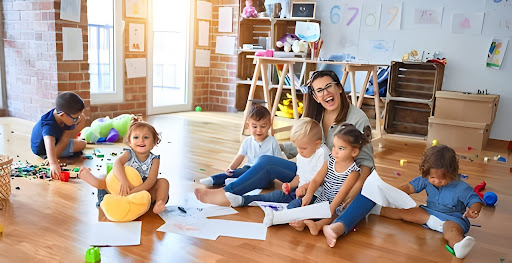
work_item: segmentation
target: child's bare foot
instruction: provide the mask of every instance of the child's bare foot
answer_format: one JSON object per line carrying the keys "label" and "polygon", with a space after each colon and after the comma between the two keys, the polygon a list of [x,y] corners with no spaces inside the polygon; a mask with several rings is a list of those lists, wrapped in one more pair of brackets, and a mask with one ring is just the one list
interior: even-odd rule
{"label": "child's bare foot", "polygon": [[160,200],[156,202],[153,208],[153,212],[156,214],[158,214],[164,211],[165,209],[165,202],[161,200]]}
{"label": "child's bare foot", "polygon": [[230,206],[230,202],[227,198],[225,194],[225,192],[223,188],[217,189],[210,189],[198,188],[194,190],[195,195],[198,200],[204,203],[208,203],[217,205],[222,206]]}
{"label": "child's bare foot", "polygon": [[303,231],[306,225],[305,226],[304,220],[297,220],[299,221],[294,221],[289,223],[290,227],[291,226],[298,231]]}
{"label": "child's bare foot", "polygon": [[336,223],[329,225],[325,225],[323,228],[323,233],[326,239],[327,244],[331,247],[331,248],[335,246],[337,239],[343,232],[344,226],[340,223]]}
{"label": "child's bare foot", "polygon": [[304,224],[308,227],[312,235],[318,235],[319,231],[321,230],[321,226],[316,222],[312,220],[304,220]]}
{"label": "child's bare foot", "polygon": [[83,180],[87,181],[88,178],[90,178],[94,176],[91,172],[91,169],[85,167],[81,167],[78,173],[78,177]]}

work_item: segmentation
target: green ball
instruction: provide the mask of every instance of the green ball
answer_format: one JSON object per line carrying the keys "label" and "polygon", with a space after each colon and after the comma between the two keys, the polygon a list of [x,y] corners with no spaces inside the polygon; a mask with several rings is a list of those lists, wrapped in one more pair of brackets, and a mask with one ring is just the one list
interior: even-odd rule
{"label": "green ball", "polygon": [[195,109],[196,112],[198,112],[202,111],[202,108],[200,106],[196,106]]}

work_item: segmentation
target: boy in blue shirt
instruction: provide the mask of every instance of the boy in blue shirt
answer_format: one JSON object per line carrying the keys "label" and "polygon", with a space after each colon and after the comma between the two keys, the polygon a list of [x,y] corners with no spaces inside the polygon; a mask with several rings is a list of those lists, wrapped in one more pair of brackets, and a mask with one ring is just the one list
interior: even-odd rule
{"label": "boy in blue shirt", "polygon": [[59,95],[56,100],[56,107],[43,115],[33,128],[31,138],[31,148],[34,154],[46,159],[50,166],[50,174],[53,179],[59,179],[61,170],[58,160],[59,157],[70,157],[86,148],[86,141],[75,139],[80,131],[84,128],[86,119],[83,113],[85,106],[83,100],[76,93],[70,92],[64,92]]}

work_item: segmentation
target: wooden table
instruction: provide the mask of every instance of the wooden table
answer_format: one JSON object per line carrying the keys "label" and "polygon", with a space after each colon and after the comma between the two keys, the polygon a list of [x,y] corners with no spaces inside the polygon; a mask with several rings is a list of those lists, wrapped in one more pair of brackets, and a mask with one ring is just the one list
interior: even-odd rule
{"label": "wooden table", "polygon": [[[314,60],[302,58],[280,58],[270,57],[248,56],[246,57],[255,59],[256,63],[248,98],[244,113],[244,123],[242,129],[242,135],[244,134],[247,115],[251,106],[257,84],[258,79],[261,73],[262,77],[264,98],[267,108],[271,111],[272,121],[273,122],[279,101],[283,88],[286,74],[289,74],[294,115],[295,120],[299,118],[297,107],[298,106],[295,86],[294,69],[293,67],[295,63],[303,63],[303,71],[301,74],[301,81],[305,74],[304,71],[306,64],[331,64],[343,66],[343,75],[340,83],[344,86],[348,75],[351,74],[351,95],[352,103],[360,108],[362,104],[362,99],[365,95],[360,95],[359,102],[356,98],[355,72],[360,71],[365,71],[367,73],[361,94],[363,94],[368,83],[371,74],[373,74],[373,83],[378,83],[377,70],[379,66],[388,66],[381,64],[358,64],[346,62],[341,62]],[[267,72],[269,64],[284,64],[283,70],[279,80],[279,84],[273,104],[270,104],[269,82]],[[378,85],[373,85],[374,89],[374,95],[376,118],[376,125],[377,137],[381,137],[380,112],[380,101]],[[291,129],[289,127],[275,129],[271,128],[271,134]]]}

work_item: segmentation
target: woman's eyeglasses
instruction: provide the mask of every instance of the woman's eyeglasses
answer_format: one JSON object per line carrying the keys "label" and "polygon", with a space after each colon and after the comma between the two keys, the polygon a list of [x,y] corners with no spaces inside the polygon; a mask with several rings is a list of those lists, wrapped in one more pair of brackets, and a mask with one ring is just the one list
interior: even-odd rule
{"label": "woman's eyeglasses", "polygon": [[333,92],[333,87],[337,85],[337,83],[336,82],[332,82],[327,84],[322,88],[319,88],[315,90],[313,87],[310,87],[310,93],[316,98],[323,96],[326,90],[330,92]]}

